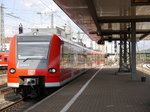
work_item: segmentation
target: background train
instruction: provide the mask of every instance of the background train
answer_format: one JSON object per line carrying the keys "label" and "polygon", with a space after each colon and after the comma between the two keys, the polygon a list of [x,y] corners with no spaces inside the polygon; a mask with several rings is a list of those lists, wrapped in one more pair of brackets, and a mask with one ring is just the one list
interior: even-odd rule
{"label": "background train", "polygon": [[8,66],[8,59],[9,53],[7,52],[0,52],[0,70],[6,70]]}
{"label": "background train", "polygon": [[42,94],[45,89],[45,88],[58,87],[63,85],[76,77],[80,74],[84,72],[88,69],[96,66],[105,63],[105,55],[101,53],[91,50],[79,45],[72,42],[62,37],[58,37],[56,34],[51,35],[39,32],[35,32],[33,33],[24,34],[16,35],[14,36],[11,43],[10,50],[8,68],[8,86],[11,87],[15,88],[17,93],[19,93],[24,97],[33,92],[33,90],[38,94]]}

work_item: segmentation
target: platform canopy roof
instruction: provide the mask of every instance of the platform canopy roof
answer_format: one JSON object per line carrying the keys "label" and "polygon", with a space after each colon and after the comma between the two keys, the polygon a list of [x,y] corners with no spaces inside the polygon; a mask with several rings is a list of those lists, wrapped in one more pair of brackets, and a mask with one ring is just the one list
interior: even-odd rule
{"label": "platform canopy roof", "polygon": [[136,22],[136,34],[137,40],[148,39],[150,39],[150,35],[149,37],[150,31],[150,0],[54,0],[55,3],[76,23],[92,40],[97,41],[101,39],[107,40],[110,36],[114,40],[119,40],[120,38],[120,34],[130,34],[131,32],[131,22]]}

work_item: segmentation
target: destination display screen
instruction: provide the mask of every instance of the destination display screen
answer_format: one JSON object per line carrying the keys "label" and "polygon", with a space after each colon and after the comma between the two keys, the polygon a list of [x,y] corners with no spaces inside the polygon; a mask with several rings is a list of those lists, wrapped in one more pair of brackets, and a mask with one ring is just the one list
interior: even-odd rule
{"label": "destination display screen", "polygon": [[131,0],[131,5],[150,5],[150,0]]}
{"label": "destination display screen", "polygon": [[51,38],[51,36],[18,36],[17,39],[18,42],[50,42]]}

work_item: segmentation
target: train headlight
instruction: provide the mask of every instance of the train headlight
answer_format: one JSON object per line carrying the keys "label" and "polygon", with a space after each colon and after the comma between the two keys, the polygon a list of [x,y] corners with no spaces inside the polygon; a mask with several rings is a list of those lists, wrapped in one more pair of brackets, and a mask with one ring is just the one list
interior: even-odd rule
{"label": "train headlight", "polygon": [[37,36],[37,32],[34,32],[33,35],[36,36]]}
{"label": "train headlight", "polygon": [[13,74],[17,71],[13,68],[12,68],[8,71],[12,74]]}
{"label": "train headlight", "polygon": [[56,69],[55,68],[51,68],[47,71],[50,73],[56,73]]}

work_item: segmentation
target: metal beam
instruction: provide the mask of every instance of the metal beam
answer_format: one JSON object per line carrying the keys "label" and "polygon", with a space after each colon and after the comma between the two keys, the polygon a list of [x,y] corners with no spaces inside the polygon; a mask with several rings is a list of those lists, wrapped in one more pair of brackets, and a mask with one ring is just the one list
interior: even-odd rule
{"label": "metal beam", "polygon": [[119,56],[119,72],[123,71],[122,70],[123,60],[122,61],[123,55],[122,57],[123,51],[123,47],[122,49],[123,42],[122,38],[123,40],[122,35],[120,35],[120,49],[119,53],[120,51]]}
{"label": "metal beam", "polygon": [[[87,5],[91,15],[97,28],[98,35],[101,35],[101,27],[99,22],[98,24],[98,19],[95,7],[93,1],[94,0],[86,0]],[[102,36],[102,38],[103,38],[103,37]]]}
{"label": "metal beam", "polygon": [[102,17],[98,17],[98,23],[118,23],[133,22],[150,22],[150,15],[144,15],[142,16],[116,16]]}
{"label": "metal beam", "polygon": [[[112,38],[112,41],[120,41],[120,38]],[[109,41],[109,39],[107,38],[102,39],[105,41]]]}
{"label": "metal beam", "polygon": [[135,53],[138,54],[150,54],[150,53]]}
{"label": "metal beam", "polygon": [[149,32],[148,34],[144,34],[138,39],[141,40],[143,39],[150,34]]}
{"label": "metal beam", "polygon": [[[102,30],[101,33],[103,36],[111,35],[115,34],[114,35],[126,34],[130,34],[131,32],[132,31],[124,30]],[[147,36],[149,33],[150,35],[150,30],[136,30],[136,34],[145,34]],[[93,32],[95,31],[91,32],[89,33],[91,34],[97,34],[97,32]]]}

